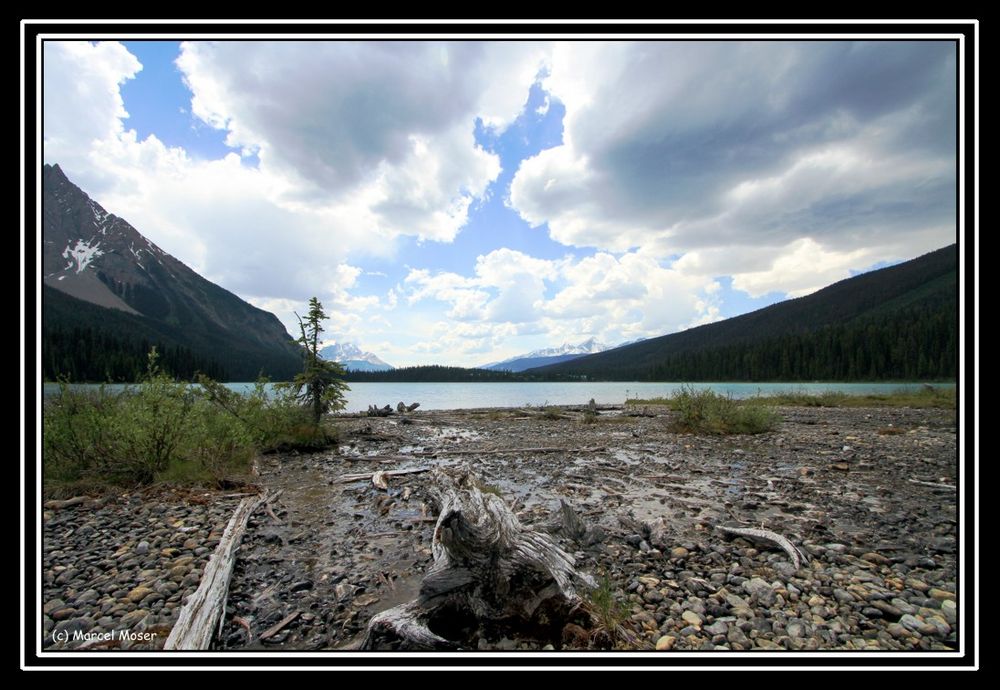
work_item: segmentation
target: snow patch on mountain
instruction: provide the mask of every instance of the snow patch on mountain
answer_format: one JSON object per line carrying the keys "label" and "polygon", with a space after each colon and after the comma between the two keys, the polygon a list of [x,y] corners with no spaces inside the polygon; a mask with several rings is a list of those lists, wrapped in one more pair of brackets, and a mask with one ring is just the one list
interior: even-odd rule
{"label": "snow patch on mountain", "polygon": [[78,239],[76,245],[72,248],[68,244],[63,252],[61,256],[70,260],[66,268],[72,268],[75,263],[76,268],[75,272],[79,274],[88,267],[92,260],[104,254],[100,248],[100,242],[95,243],[92,247],[89,243]]}

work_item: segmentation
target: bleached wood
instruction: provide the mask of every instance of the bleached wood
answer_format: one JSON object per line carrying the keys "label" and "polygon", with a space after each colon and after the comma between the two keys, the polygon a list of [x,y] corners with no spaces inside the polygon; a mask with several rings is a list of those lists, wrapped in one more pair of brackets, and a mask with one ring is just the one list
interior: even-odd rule
{"label": "bleached wood", "polygon": [[371,619],[361,649],[376,649],[392,645],[404,649],[457,649],[461,643],[446,639],[431,631],[430,626],[438,612],[463,611],[481,621],[520,621],[527,624],[544,603],[567,616],[581,601],[576,589],[577,584],[594,587],[593,578],[575,569],[573,557],[561,549],[550,536],[524,526],[499,495],[481,492],[474,477],[466,474],[455,482],[441,473],[437,479],[441,507],[432,542],[433,563],[424,578],[417,599],[378,614]]}
{"label": "bleached wood", "polygon": [[182,607],[179,616],[164,645],[164,650],[201,650],[208,649],[224,617],[226,600],[236,554],[248,521],[253,512],[263,503],[273,500],[273,494],[244,498],[236,509],[202,575],[199,587],[189,598],[187,604]]}
{"label": "bleached wood", "polygon": [[[366,481],[371,481],[377,472],[371,472],[367,473],[359,473],[343,475],[337,480],[337,483],[349,483],[363,480]],[[382,477],[391,477],[428,472],[432,468],[426,467],[397,470],[391,470],[381,471]]]}

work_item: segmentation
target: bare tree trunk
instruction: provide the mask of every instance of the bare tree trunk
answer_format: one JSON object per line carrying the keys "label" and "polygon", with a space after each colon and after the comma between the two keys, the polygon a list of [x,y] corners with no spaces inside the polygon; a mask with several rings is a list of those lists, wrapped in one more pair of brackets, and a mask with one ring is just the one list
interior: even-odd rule
{"label": "bare tree trunk", "polygon": [[[523,526],[501,497],[479,491],[471,474],[452,481],[442,474],[441,508],[432,541],[433,564],[423,580],[417,599],[375,615],[370,622],[361,649],[462,649],[484,634],[496,637],[544,628],[557,632],[577,614],[581,601],[575,586],[595,586],[591,577],[574,569],[574,558],[561,549],[550,536]],[[580,620],[586,620],[586,613],[579,613]]]}

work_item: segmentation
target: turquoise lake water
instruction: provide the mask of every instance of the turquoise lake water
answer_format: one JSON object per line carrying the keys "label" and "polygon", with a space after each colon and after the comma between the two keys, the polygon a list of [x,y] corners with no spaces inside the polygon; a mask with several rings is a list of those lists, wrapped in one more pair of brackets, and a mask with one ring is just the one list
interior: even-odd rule
{"label": "turquoise lake water", "polygon": [[[710,389],[718,393],[738,398],[787,392],[818,394],[830,391],[854,394],[885,393],[901,390],[918,390],[927,383],[697,383],[692,384],[660,382],[498,382],[494,383],[352,383],[347,394],[346,412],[365,411],[370,404],[395,406],[400,401],[407,403],[420,402],[420,409],[424,410],[581,404],[585,404],[592,398],[599,404],[623,404],[627,398],[667,397],[687,384],[697,389]],[[233,390],[248,390],[253,384],[225,384]],[[44,394],[48,395],[58,390],[57,384],[44,384]],[[952,387],[956,384],[932,384],[936,387]],[[125,385],[108,385],[110,389],[120,389]]]}

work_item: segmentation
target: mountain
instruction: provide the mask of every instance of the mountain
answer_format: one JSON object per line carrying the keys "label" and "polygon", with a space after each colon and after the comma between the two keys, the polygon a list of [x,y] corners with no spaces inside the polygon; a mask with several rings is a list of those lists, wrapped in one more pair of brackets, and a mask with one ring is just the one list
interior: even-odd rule
{"label": "mountain", "polygon": [[922,380],[954,378],[957,374],[957,315],[958,261],[957,245],[951,245],[904,263],[852,277],[801,298],[793,299],[726,320],[564,362],[529,370],[528,374],[557,379],[706,381],[711,380],[756,381],[779,380]]}
{"label": "mountain", "polygon": [[370,352],[362,351],[355,343],[337,343],[321,348],[319,355],[326,360],[339,362],[346,369],[350,371],[385,371],[394,369],[394,367],[383,361],[376,355]]}
{"label": "mountain", "polygon": [[597,341],[594,337],[575,345],[566,343],[558,347],[537,350],[530,353],[509,358],[500,362],[483,365],[480,368],[489,370],[519,372],[529,369],[573,360],[586,355],[602,352],[613,347]]}
{"label": "mountain", "polygon": [[[109,213],[70,181],[56,164],[43,166],[43,344],[44,374],[51,379],[62,374],[81,380],[131,379],[136,375],[135,352],[152,344],[169,357],[161,363],[177,377],[197,362],[228,380],[255,380],[260,373],[286,380],[302,369],[300,349],[277,318],[207,280],[148,240],[125,220]],[[75,343],[97,343],[86,360]],[[170,356],[186,366],[171,368]],[[139,373],[145,365],[145,353],[141,353]]]}

